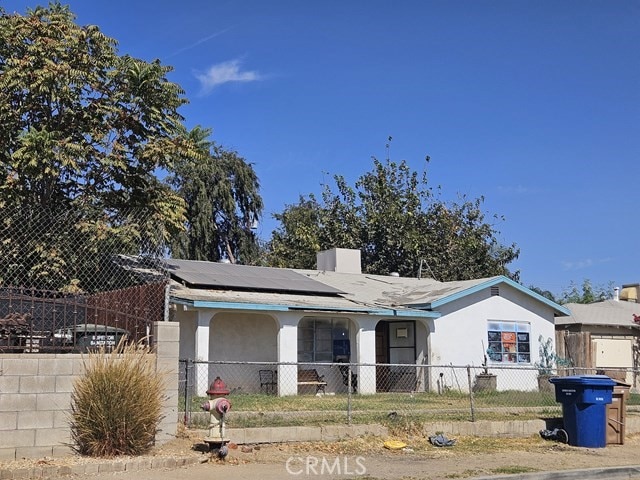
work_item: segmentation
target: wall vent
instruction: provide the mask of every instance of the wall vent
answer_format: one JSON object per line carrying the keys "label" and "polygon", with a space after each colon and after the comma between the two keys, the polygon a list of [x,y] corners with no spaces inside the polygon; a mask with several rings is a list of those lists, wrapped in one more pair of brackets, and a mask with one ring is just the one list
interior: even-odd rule
{"label": "wall vent", "polygon": [[491,289],[491,296],[498,296],[500,295],[499,286],[492,286]]}

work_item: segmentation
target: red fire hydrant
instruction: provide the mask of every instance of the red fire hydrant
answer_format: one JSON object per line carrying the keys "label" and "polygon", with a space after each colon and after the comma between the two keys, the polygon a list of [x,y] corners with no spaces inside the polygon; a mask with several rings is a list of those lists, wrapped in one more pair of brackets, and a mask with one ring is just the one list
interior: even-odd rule
{"label": "red fire hydrant", "polygon": [[231,392],[218,375],[211,384],[207,393],[209,396],[209,400],[203,403],[200,407],[204,410],[210,412],[209,429],[208,436],[204,440],[209,446],[210,450],[216,451],[221,458],[225,458],[228,452],[226,445],[229,441],[225,437],[225,417],[231,408],[231,404],[228,399],[223,397]]}

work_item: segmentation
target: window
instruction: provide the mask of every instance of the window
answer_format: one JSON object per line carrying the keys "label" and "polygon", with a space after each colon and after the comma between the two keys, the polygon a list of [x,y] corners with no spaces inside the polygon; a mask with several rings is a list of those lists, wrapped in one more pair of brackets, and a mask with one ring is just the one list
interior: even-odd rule
{"label": "window", "polygon": [[298,362],[334,362],[337,356],[343,356],[349,349],[348,343],[349,339],[349,320],[345,318],[327,318],[305,317],[300,321],[298,329]]}
{"label": "window", "polygon": [[494,362],[511,363],[531,363],[530,348],[530,324],[522,322],[500,322],[490,321],[488,324],[488,345],[487,354],[490,360]]}

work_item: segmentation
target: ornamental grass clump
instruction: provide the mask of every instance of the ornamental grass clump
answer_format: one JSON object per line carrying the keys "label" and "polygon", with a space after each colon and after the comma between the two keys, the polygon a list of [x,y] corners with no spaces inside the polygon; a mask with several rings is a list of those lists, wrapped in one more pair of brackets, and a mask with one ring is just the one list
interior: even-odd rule
{"label": "ornamental grass clump", "polygon": [[153,445],[158,425],[162,417],[161,412],[164,393],[164,376],[156,370],[155,356],[151,354],[149,347],[141,344],[127,344],[122,342],[111,352],[102,350],[88,354],[84,361],[85,374],[75,382],[71,400],[71,432],[72,446],[79,454],[97,457],[111,457],[121,455],[138,455],[147,452]]}

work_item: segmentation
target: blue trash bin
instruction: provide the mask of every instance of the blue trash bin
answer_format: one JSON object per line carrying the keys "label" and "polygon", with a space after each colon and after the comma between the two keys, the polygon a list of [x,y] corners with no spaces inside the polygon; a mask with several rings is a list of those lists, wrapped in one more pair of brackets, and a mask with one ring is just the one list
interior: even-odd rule
{"label": "blue trash bin", "polygon": [[562,403],[564,429],[568,435],[568,443],[573,446],[598,448],[606,446],[606,405],[612,403],[613,388],[617,383],[605,375],[584,375],[552,378],[548,380],[555,385],[556,401]]}

